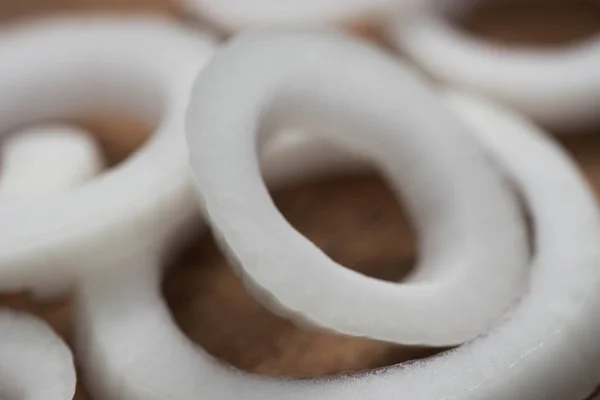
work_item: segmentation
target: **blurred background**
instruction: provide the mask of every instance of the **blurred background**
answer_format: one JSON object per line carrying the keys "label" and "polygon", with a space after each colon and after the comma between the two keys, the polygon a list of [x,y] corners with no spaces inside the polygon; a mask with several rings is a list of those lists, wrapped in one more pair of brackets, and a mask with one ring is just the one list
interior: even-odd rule
{"label": "blurred background", "polygon": [[[229,269],[210,236],[198,238],[171,268],[164,283],[164,293],[179,325],[187,335],[217,357],[242,369],[260,374],[299,377],[318,376],[384,366],[431,355],[431,350],[403,347],[303,330],[269,313],[246,294],[239,280]],[[293,225],[339,263],[379,279],[398,280],[409,271],[415,259],[416,241],[403,213],[402,206],[377,176],[367,175],[320,181],[273,193],[278,207]],[[517,47],[527,45],[562,46],[600,32],[600,2],[569,0],[505,0],[486,2],[456,23],[464,29],[490,40]],[[161,13],[191,25],[196,22],[185,15],[176,0],[0,0],[0,25],[6,25],[23,18],[33,18],[51,14],[112,12],[121,13]],[[92,130],[102,144],[107,157],[113,165],[123,160],[145,140],[151,129],[126,115],[95,115],[88,119],[75,122]],[[597,132],[574,132],[559,139],[574,156],[587,175],[596,192],[600,196],[600,128]],[[46,319],[70,342],[72,304],[69,299],[43,305],[37,304],[24,295],[0,296],[0,305],[27,310]],[[354,34],[382,40],[376,28],[367,24],[347,28]],[[76,399],[89,399],[81,386]]]}

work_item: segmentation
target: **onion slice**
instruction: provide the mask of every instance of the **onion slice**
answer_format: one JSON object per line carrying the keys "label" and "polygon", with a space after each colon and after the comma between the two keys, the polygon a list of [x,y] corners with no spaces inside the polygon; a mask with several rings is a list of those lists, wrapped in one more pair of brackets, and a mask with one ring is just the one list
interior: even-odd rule
{"label": "onion slice", "polygon": [[212,54],[216,44],[210,37],[189,31],[173,22],[159,17],[104,17],[53,18],[7,26],[0,30],[0,131],[6,132],[44,120],[66,120],[101,114],[126,113],[156,127],[154,136],[125,162],[86,184],[47,199],[43,207],[15,204],[0,208],[0,291],[43,286],[62,277],[66,279],[92,268],[117,264],[172,235],[174,230],[197,223],[198,214],[190,184],[183,131],[184,114],[194,76]]}
{"label": "onion slice", "polygon": [[[336,34],[250,33],[239,36],[220,51],[198,78],[189,108],[187,130],[193,170],[206,213],[220,243],[249,287],[263,303],[296,320],[341,333],[405,344],[443,346],[463,343],[493,325],[522,292],[526,280],[527,246],[517,201],[461,123],[414,73],[375,49]],[[370,278],[340,266],[288,224],[273,204],[259,170],[255,143],[267,140],[270,135],[292,125],[319,133],[351,152],[362,155],[377,166],[396,192],[403,194],[422,241],[421,261],[411,282],[398,284]]]}
{"label": "onion slice", "polygon": [[[49,125],[27,129],[17,132],[3,143],[1,148],[3,165],[0,181],[0,203],[2,207],[11,202],[24,201],[40,201],[83,182],[100,171],[102,163],[99,150],[88,133],[70,126],[56,125]],[[71,400],[75,394],[76,374],[71,351],[59,336],[43,321],[35,317],[0,308],[0,398],[4,400]]]}
{"label": "onion slice", "polygon": [[76,376],[75,369],[71,351],[58,335],[53,332],[49,326],[40,319],[20,313],[6,310],[0,310],[0,398],[4,400],[71,400],[75,394]]}
{"label": "onion slice", "polygon": [[[392,42],[426,71],[442,82],[482,93],[505,103],[526,114],[546,127],[562,131],[600,126],[600,34],[563,49],[524,48],[520,49],[511,49],[488,43],[452,27],[437,10],[420,10],[409,18],[401,16],[390,24],[389,31]],[[463,2],[455,3],[464,6]]]}
{"label": "onion slice", "polygon": [[[2,143],[2,169],[0,177],[0,207],[9,207],[18,205],[20,207],[43,208],[46,201],[53,196],[57,196],[87,181],[100,172],[103,166],[101,150],[89,133],[73,126],[55,124],[28,128],[14,133]],[[58,297],[67,292],[73,282],[51,273],[40,286],[33,288],[35,297],[44,300]]]}
{"label": "onion slice", "polygon": [[310,26],[328,24],[344,24],[383,20],[386,15],[393,11],[402,11],[420,0],[410,0],[257,0],[181,0],[182,4],[188,13],[210,22],[229,33],[235,32],[252,27],[281,26]]}
{"label": "onion slice", "polygon": [[210,400],[318,399],[323,400],[421,400],[442,399],[465,400],[531,400],[580,400],[589,395],[600,381],[600,269],[600,220],[595,199],[574,164],[555,142],[528,121],[508,110],[484,100],[462,94],[452,93],[446,96],[451,106],[473,127],[472,132],[489,150],[491,155],[522,192],[534,222],[536,239],[533,274],[530,288],[514,311],[486,334],[456,349],[429,359],[352,376],[317,380],[294,381],[265,378],[245,374],[219,364],[179,331],[161,295],[158,258],[145,254],[137,262],[115,271],[100,271],[84,280],[80,291],[77,330],[78,348],[89,385],[98,395],[125,400],[187,400],[200,398]]}

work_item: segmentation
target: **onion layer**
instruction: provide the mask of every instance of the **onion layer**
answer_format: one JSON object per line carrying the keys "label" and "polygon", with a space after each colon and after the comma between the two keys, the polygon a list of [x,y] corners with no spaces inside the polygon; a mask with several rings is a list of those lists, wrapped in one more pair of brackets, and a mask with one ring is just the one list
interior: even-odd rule
{"label": "onion layer", "polygon": [[[208,217],[221,244],[247,284],[263,303],[297,320],[345,334],[368,337],[397,343],[444,346],[463,343],[492,326],[522,292],[528,253],[523,226],[516,199],[462,125],[427,86],[410,71],[373,49],[335,34],[253,34],[239,35],[215,57],[199,77],[188,111],[188,133],[193,171]],[[372,279],[338,265],[285,221],[272,202],[258,168],[256,142],[267,140],[270,135],[292,125],[327,134],[327,138],[375,163],[397,194],[403,194],[422,241],[421,262],[412,281],[400,284]]]}
{"label": "onion layer", "polygon": [[531,287],[515,310],[496,327],[477,339],[445,354],[418,362],[352,376],[322,380],[294,381],[262,378],[242,373],[219,364],[178,330],[160,293],[160,272],[156,257],[140,258],[138,262],[116,271],[102,272],[86,279],[79,294],[78,342],[89,385],[100,395],[121,400],[187,400],[199,398],[210,400],[256,400],[275,399],[298,400],[355,400],[367,398],[377,400],[420,400],[443,399],[466,400],[548,400],[583,399],[592,392],[599,381],[600,359],[600,269],[600,219],[594,198],[572,161],[553,141],[528,121],[501,107],[477,98],[453,93],[446,96],[450,104],[473,128],[472,132],[488,149],[493,157],[522,192],[534,222],[536,235],[536,247]]}
{"label": "onion layer", "polygon": [[446,83],[476,91],[511,105],[545,126],[563,131],[600,125],[600,35],[564,49],[548,50],[533,48],[513,50],[486,43],[454,28],[437,12],[416,12],[411,18],[401,17],[390,25],[390,35],[393,42],[419,65],[435,77]]}
{"label": "onion layer", "polygon": [[87,269],[117,264],[172,235],[172,231],[197,222],[197,212],[190,186],[183,133],[183,118],[193,77],[211,55],[215,45],[210,38],[192,33],[165,19],[150,17],[92,17],[86,18],[57,18],[5,27],[0,32],[0,133],[44,120],[55,120],[85,117],[93,113],[130,113],[156,126],[156,133],[138,152],[116,168],[89,182],[66,193],[48,198],[43,208],[17,204],[0,208],[0,289],[21,289],[25,287],[43,287],[49,276],[67,278]]}

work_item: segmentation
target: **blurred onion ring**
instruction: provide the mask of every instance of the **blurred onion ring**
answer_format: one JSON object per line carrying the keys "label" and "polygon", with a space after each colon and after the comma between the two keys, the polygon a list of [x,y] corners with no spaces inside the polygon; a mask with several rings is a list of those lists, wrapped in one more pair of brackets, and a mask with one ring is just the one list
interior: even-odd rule
{"label": "blurred onion ring", "polygon": [[91,134],[76,127],[60,124],[33,127],[14,133],[0,144],[1,157],[0,180],[0,205],[5,206],[6,202],[13,201],[23,202],[30,200],[37,201],[83,183],[90,179],[101,171],[103,166],[102,153]]}
{"label": "blurred onion ring", "polygon": [[[502,316],[524,290],[528,252],[524,228],[517,200],[462,124],[415,74],[375,49],[336,34],[250,33],[238,36],[219,52],[198,78],[189,108],[187,130],[193,171],[212,230],[246,284],[263,303],[288,317],[336,332],[404,344],[442,346],[461,344],[486,330]],[[317,132],[351,152],[359,153],[378,167],[397,194],[403,194],[423,245],[420,262],[412,281],[401,284],[374,279],[338,265],[291,226],[276,209],[259,171],[257,149],[273,134],[291,126]]]}
{"label": "blurred onion ring", "polygon": [[[99,150],[86,132],[72,127],[60,125],[51,125],[25,129],[16,133],[2,143],[2,168],[0,176],[0,207],[4,207],[7,203],[21,201],[42,201],[47,197],[68,189],[87,180],[100,171],[102,163]],[[63,341],[42,321],[34,317],[6,310],[0,310],[0,398],[4,400],[71,400],[75,392],[76,375],[72,352]]]}
{"label": "blurred onion ring", "polygon": [[[19,207],[43,208],[51,196],[59,196],[66,191],[85,183],[101,171],[104,163],[101,150],[90,133],[77,127],[61,124],[50,124],[23,129],[13,133],[0,144],[1,161],[0,178],[0,207],[20,206]],[[67,292],[72,282],[61,276],[51,275],[41,283],[39,288],[33,288],[38,299],[47,299],[57,297]]]}
{"label": "blurred onion ring", "polygon": [[17,290],[55,284],[60,277],[65,280],[88,269],[118,264],[160,243],[198,218],[185,155],[184,114],[194,76],[213,53],[215,45],[209,37],[189,32],[175,23],[158,17],[104,17],[54,18],[2,27],[0,34],[0,132],[13,131],[22,127],[53,120],[76,119],[99,115],[128,114],[156,127],[154,136],[126,161],[90,182],[45,200],[44,207],[16,204],[0,207],[0,290]]}
{"label": "blurred onion ring", "polygon": [[[444,19],[443,13],[433,9],[413,10],[411,17],[404,15],[392,20],[389,29],[391,40],[397,47],[431,75],[445,83],[478,92],[505,103],[524,113],[545,127],[562,132],[600,127],[600,34],[565,48],[547,49],[534,47],[513,49],[485,42],[454,27]],[[448,3],[466,7],[465,1],[455,1]]]}
{"label": "blurred onion ring", "polygon": [[51,330],[47,324],[35,317],[7,310],[0,310],[0,399],[5,400],[71,400],[75,394],[76,376],[72,353],[66,344]]}
{"label": "blurred onion ring", "polygon": [[597,203],[573,163],[557,144],[527,120],[495,104],[462,94],[450,93],[445,96],[450,105],[472,128],[472,132],[489,151],[492,157],[522,192],[533,221],[536,234],[531,287],[519,304],[500,324],[473,341],[436,357],[380,370],[319,380],[292,381],[253,376],[220,364],[180,332],[161,296],[160,273],[156,258],[140,259],[138,263],[113,272],[101,271],[85,280],[80,292],[77,331],[78,347],[89,387],[101,396],[123,400],[187,400],[199,398],[210,400],[281,400],[363,400],[421,400],[442,399],[465,400],[566,400],[580,400],[589,395],[600,381],[600,347],[598,343],[600,336],[600,225]]}
{"label": "blurred onion ring", "polygon": [[418,3],[422,0],[274,0],[180,0],[187,12],[204,20],[212,23],[221,29],[229,33],[237,32],[248,28],[282,26],[311,26],[331,24],[357,24],[382,21],[392,12],[404,12],[412,7],[412,3]]}
{"label": "blurred onion ring", "polygon": [[[26,201],[38,201],[37,207],[43,206],[44,199],[80,184],[100,171],[102,164],[100,151],[88,133],[73,127],[62,125],[49,125],[30,128],[15,133],[1,144],[2,168],[0,179],[0,208],[11,202]],[[71,400],[75,392],[76,374],[71,350],[50,328],[47,324],[38,318],[7,310],[0,310],[0,398],[4,400]]]}

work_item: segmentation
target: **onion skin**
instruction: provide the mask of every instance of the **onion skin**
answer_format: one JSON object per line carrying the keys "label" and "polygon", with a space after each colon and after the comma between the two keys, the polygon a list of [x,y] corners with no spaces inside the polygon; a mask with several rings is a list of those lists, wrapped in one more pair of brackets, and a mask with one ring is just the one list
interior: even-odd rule
{"label": "onion skin", "polygon": [[600,272],[597,267],[600,260],[600,219],[595,199],[572,161],[552,139],[526,119],[492,102],[468,95],[453,92],[444,94],[451,108],[475,128],[471,131],[488,149],[492,157],[523,193],[537,232],[532,279],[529,291],[511,314],[484,335],[456,349],[435,357],[417,362],[349,376],[303,381],[283,380],[252,376],[221,365],[179,331],[161,295],[159,257],[146,255],[121,270],[100,272],[84,282],[79,293],[78,347],[87,375],[87,381],[103,398],[125,400],[202,399],[293,400],[355,400],[368,398],[378,400],[510,400],[584,400],[600,382],[600,349],[598,343],[600,328]]}
{"label": "onion skin", "polygon": [[[388,33],[391,42],[418,65],[441,82],[483,94],[509,105],[527,115],[543,126],[554,131],[569,132],[580,129],[586,130],[600,126],[600,34],[564,49],[545,49],[539,48],[511,49],[487,43],[452,27],[436,10],[424,8],[412,13],[410,17],[402,16],[389,22]],[[462,0],[455,3],[459,7],[467,7]]]}
{"label": "onion skin", "polygon": [[[238,36],[219,52],[198,78],[188,111],[187,133],[192,167],[204,210],[212,225],[215,236],[246,285],[263,304],[296,321],[340,333],[411,345],[447,346],[464,343],[496,323],[524,290],[528,253],[524,227],[517,200],[459,120],[436,98],[436,93],[407,68],[370,47],[337,34],[317,34],[255,32]],[[374,163],[397,194],[402,195],[421,240],[420,263],[411,281],[399,284],[372,279],[338,265],[288,224],[274,206],[259,172],[256,152],[272,135],[292,125],[308,130]],[[326,54],[328,63],[320,62]]]}
{"label": "onion skin", "polygon": [[[53,278],[67,281],[88,270],[122,263],[149,247],[165,243],[165,237],[172,237],[174,230],[189,231],[197,226],[199,214],[190,185],[183,130],[184,115],[191,85],[197,72],[210,57],[216,45],[212,38],[186,29],[169,20],[157,17],[131,17],[104,16],[52,18],[5,26],[0,31],[0,132],[6,132],[44,120],[59,120],[83,118],[92,114],[128,113],[156,126],[154,135],[133,155],[117,167],[79,187],[46,200],[43,208],[16,204],[0,208],[0,291],[34,288],[41,290],[47,284],[54,286]],[[150,231],[153,237],[138,235],[152,226],[159,227]]]}

